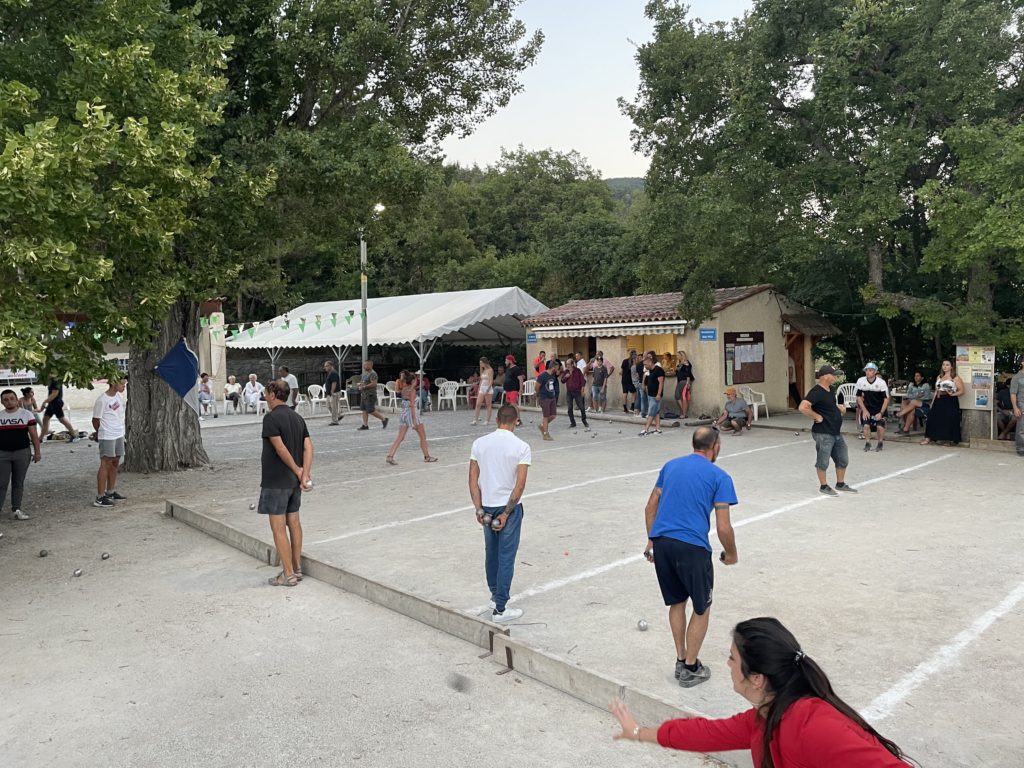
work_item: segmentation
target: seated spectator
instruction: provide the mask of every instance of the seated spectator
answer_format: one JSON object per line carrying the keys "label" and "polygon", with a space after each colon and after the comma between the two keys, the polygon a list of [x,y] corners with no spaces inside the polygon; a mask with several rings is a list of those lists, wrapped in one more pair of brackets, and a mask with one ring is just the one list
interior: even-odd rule
{"label": "seated spectator", "polygon": [[[208,412],[213,403],[212,385],[209,379],[209,374],[205,373],[201,373],[199,385],[198,398],[202,415]],[[204,416],[200,416],[201,421]]]}
{"label": "seated spectator", "polygon": [[1014,440],[1013,432],[1019,421],[1014,414],[1010,394],[1009,381],[1005,380],[997,384],[995,394],[997,426],[997,440]]}
{"label": "seated spectator", "polygon": [[898,418],[900,425],[897,431],[901,434],[907,434],[912,431],[918,418],[922,420],[927,419],[933,394],[930,384],[926,380],[921,371],[914,371],[913,382],[908,387],[898,413]]}
{"label": "seated spectator", "polygon": [[744,427],[751,429],[753,418],[752,407],[743,399],[738,397],[736,387],[729,386],[725,390],[726,399],[722,413],[714,424],[715,428],[726,425],[732,429],[734,435],[740,435]]}
{"label": "seated spectator", "polygon": [[238,384],[234,375],[230,375],[224,387],[224,396],[225,404],[231,403],[235,411],[239,410],[242,387]]}
{"label": "seated spectator", "polygon": [[474,408],[480,383],[480,377],[478,372],[474,371],[468,378],[466,381],[467,385],[467,399],[470,408]]}
{"label": "seated spectator", "polygon": [[255,411],[258,407],[258,403],[263,397],[263,387],[258,381],[256,373],[252,373],[248,376],[249,380],[245,386],[242,394],[244,403],[246,408],[251,408]]}

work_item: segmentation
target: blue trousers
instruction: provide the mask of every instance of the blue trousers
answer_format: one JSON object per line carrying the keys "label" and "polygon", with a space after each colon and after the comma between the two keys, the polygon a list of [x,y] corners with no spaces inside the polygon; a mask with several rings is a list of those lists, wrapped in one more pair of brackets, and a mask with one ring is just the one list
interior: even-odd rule
{"label": "blue trousers", "polygon": [[[503,612],[508,601],[520,537],[523,512],[522,504],[518,504],[508,516],[505,527],[500,532],[494,532],[488,525],[483,528],[485,543],[485,568],[487,583],[497,611]],[[504,511],[504,507],[486,507],[482,509],[494,517]]]}
{"label": "blue trousers", "polygon": [[648,416],[649,404],[649,396],[645,387],[641,387],[641,389],[638,393],[639,397],[639,408],[641,415],[645,417]]}

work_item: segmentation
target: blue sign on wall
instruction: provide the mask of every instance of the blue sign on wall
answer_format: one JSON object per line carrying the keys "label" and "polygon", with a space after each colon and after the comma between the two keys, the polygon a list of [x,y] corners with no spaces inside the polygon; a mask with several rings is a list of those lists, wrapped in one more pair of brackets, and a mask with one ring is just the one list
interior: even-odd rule
{"label": "blue sign on wall", "polygon": [[527,342],[530,343],[536,343],[537,341],[537,337],[536,333],[531,332],[527,334]]}
{"label": "blue sign on wall", "polygon": [[700,341],[717,341],[717,328],[699,328],[699,337]]}

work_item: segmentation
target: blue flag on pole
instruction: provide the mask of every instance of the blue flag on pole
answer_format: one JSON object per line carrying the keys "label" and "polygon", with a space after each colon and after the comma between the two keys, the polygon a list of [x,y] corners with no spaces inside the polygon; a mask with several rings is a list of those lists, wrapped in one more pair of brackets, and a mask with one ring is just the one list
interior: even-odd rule
{"label": "blue flag on pole", "polygon": [[183,398],[187,405],[193,409],[197,415],[201,415],[200,406],[198,400],[199,376],[200,372],[198,358],[182,339],[165,355],[155,368],[156,373],[168,383],[171,388]]}

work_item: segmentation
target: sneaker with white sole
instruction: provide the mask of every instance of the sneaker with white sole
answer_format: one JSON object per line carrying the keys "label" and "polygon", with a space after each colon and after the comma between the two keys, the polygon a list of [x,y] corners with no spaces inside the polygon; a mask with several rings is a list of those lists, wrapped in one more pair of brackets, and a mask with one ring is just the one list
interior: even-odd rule
{"label": "sneaker with white sole", "polygon": [[13,510],[12,519],[22,521],[31,519],[30,515],[24,512],[20,509]]}
{"label": "sneaker with white sole", "polygon": [[106,508],[110,508],[114,506],[114,503],[105,496],[97,496],[94,501],[93,504],[94,507]]}
{"label": "sneaker with white sole", "polygon": [[495,610],[492,613],[491,620],[496,623],[508,623],[514,621],[522,616],[524,612],[523,609],[515,608],[506,606],[505,610],[500,613]]}
{"label": "sneaker with white sole", "polygon": [[109,491],[105,494],[106,498],[107,498],[113,501],[122,500],[127,500],[127,498],[119,493],[115,490]]}
{"label": "sneaker with white sole", "polygon": [[684,666],[681,672],[678,680],[680,687],[689,688],[707,681],[710,677],[710,669],[701,663],[698,658],[696,671],[692,671]]}

